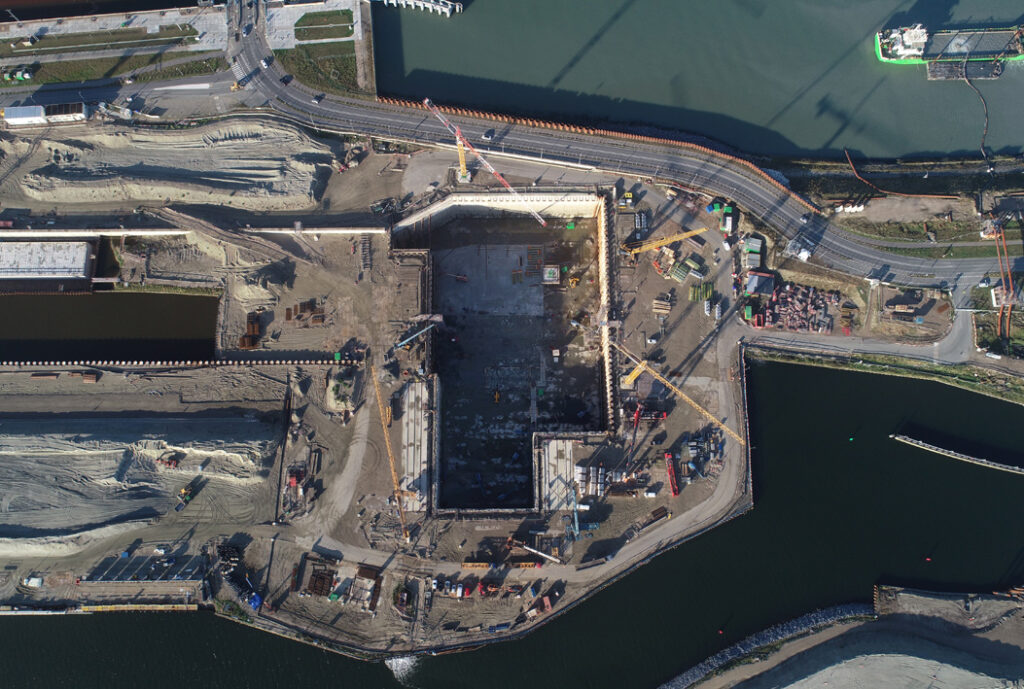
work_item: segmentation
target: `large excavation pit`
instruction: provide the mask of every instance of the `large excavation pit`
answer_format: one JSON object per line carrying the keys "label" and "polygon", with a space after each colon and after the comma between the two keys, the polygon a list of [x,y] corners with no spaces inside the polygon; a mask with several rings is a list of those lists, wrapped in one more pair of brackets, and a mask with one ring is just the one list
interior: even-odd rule
{"label": "large excavation pit", "polygon": [[442,213],[395,236],[396,247],[429,249],[431,257],[434,312],[444,316],[444,328],[436,335],[433,361],[441,388],[436,509],[534,511],[540,508],[532,437],[534,432],[578,432],[605,429],[607,419],[600,320],[603,241],[599,241],[601,197],[580,195],[584,202],[563,217],[549,218],[545,228],[528,217],[491,212]]}

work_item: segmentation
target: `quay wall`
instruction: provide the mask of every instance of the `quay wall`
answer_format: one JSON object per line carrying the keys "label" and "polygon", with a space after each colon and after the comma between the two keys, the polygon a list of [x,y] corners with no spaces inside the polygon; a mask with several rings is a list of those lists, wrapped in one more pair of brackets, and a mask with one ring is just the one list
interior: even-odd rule
{"label": "quay wall", "polygon": [[508,215],[524,216],[532,209],[544,216],[562,218],[594,217],[596,207],[602,200],[593,193],[528,193],[516,198],[502,189],[500,193],[454,193],[437,203],[411,214],[395,223],[393,231],[399,231],[411,227],[428,219],[432,222],[442,223],[453,217],[464,216],[484,217]]}

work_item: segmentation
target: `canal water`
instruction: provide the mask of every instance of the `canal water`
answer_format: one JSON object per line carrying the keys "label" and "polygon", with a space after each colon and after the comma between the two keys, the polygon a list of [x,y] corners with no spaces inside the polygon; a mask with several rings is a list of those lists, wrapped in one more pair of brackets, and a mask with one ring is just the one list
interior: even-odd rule
{"label": "canal water", "polygon": [[206,360],[214,358],[218,297],[151,293],[97,292],[90,294],[47,295],[5,295],[0,298],[0,320],[5,326],[0,334],[0,361],[64,360]]}
{"label": "canal water", "polygon": [[227,688],[302,684],[347,687],[478,688],[655,687],[691,665],[751,633],[823,606],[871,600],[871,586],[878,582],[913,585],[935,590],[995,590],[1024,582],[1024,557],[1017,528],[1024,517],[1024,478],[978,467],[903,445],[887,437],[911,426],[920,434],[940,433],[976,450],[981,445],[1019,461],[1018,434],[1021,407],[929,382],[771,363],[753,365],[750,374],[751,431],[754,448],[755,510],[657,559],[526,638],[462,654],[421,658],[396,666],[401,682],[387,665],[358,662],[218,620],[211,615],[117,615],[59,618],[0,618],[5,644],[0,663],[4,687],[181,687],[184,682]]}
{"label": "canal water", "polygon": [[[788,156],[841,157],[844,146],[856,155],[885,158],[911,156],[978,155],[985,111],[977,95],[963,82],[927,82],[924,66],[884,65],[875,56],[872,37],[880,27],[924,23],[929,29],[1006,26],[1024,23],[1018,0],[858,0],[700,0],[692,3],[655,0],[471,0],[463,14],[450,18],[374,4],[374,35],[378,89],[385,94],[577,122],[600,121],[647,124],[699,134],[749,152]],[[1000,80],[975,82],[987,101],[991,121],[987,141],[990,152],[1019,153],[1022,149],[1019,113],[1024,103],[1024,62],[1010,63]]]}

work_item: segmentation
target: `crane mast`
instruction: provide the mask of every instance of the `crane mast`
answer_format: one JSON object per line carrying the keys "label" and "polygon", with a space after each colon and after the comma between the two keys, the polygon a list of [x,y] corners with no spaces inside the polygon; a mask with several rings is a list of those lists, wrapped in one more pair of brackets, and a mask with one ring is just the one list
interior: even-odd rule
{"label": "crane mast", "polygon": [[393,485],[393,496],[396,504],[404,540],[408,542],[411,536],[407,527],[404,509],[402,503],[402,495],[404,491],[401,490],[399,477],[397,471],[395,458],[390,440],[389,431],[387,425],[385,408],[379,383],[377,379],[377,370],[372,364],[369,368],[369,373],[374,386],[378,408],[380,415]]}
{"label": "crane mast", "polygon": [[[481,163],[516,199],[525,202],[523,198],[504,178],[472,145],[461,132],[460,128],[455,126],[432,102],[429,98],[425,98],[423,104],[445,127],[456,139],[458,145],[460,144],[469,150]],[[528,206],[526,206],[529,212],[540,225],[546,227],[547,223],[538,213]],[[460,164],[463,163],[464,154],[460,147]]]}

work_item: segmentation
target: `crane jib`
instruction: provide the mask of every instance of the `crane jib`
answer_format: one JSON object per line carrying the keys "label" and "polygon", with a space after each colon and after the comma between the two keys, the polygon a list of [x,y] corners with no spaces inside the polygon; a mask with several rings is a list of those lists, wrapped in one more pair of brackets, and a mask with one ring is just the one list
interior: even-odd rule
{"label": "crane jib", "polygon": [[[471,144],[462,133],[460,128],[456,127],[432,102],[429,98],[424,98],[423,104],[445,127],[458,141],[462,143],[501,184],[519,201],[523,201],[525,206],[526,201],[504,178]],[[547,223],[538,213],[527,205],[527,210],[541,226],[546,227]]]}

